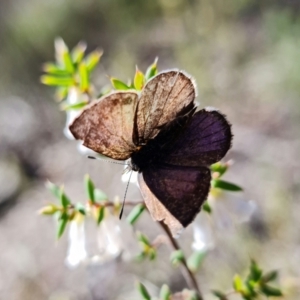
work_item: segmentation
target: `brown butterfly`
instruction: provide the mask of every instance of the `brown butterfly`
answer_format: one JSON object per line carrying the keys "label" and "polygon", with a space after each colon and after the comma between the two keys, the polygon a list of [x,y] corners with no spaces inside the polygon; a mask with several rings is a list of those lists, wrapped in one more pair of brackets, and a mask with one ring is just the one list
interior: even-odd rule
{"label": "brown butterfly", "polygon": [[194,100],[196,96],[196,89],[193,79],[182,71],[170,70],[159,74],[148,81],[141,92],[131,91],[116,91],[101,98],[88,106],[70,126],[70,130],[76,139],[83,139],[83,145],[97,152],[116,160],[126,160],[131,158],[130,167],[135,171],[140,172],[138,178],[140,189],[146,204],[153,218],[159,221],[164,220],[174,235],[191,223],[200,210],[209,192],[211,176],[208,166],[222,159],[230,147],[232,138],[230,125],[222,114],[215,110],[203,109],[197,112]]}

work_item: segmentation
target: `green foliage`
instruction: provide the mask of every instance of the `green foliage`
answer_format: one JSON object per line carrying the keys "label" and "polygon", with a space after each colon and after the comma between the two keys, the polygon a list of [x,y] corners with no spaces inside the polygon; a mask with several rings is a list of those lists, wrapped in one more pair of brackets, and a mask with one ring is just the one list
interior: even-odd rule
{"label": "green foliage", "polygon": [[157,59],[158,61],[157,57],[154,62],[148,67],[146,72],[145,74],[138,69],[138,67],[136,67],[136,71],[133,80],[133,84],[127,84],[122,81],[121,80],[114,77],[110,78],[111,83],[114,89],[119,90],[126,90],[131,89],[139,91],[142,90],[142,89],[147,81],[157,74],[158,71],[157,66]]}
{"label": "green foliage", "polygon": [[211,182],[212,187],[221,189],[233,192],[240,191],[244,190],[243,189],[237,185],[226,181],[217,179],[213,179]]}
{"label": "green foliage", "polygon": [[139,67],[136,67],[136,72],[134,78],[134,88],[137,90],[142,90],[143,87],[145,82],[145,77],[143,73],[137,68]]}
{"label": "green foliage", "polygon": [[190,270],[194,273],[196,273],[199,269],[203,262],[206,256],[207,252],[205,251],[194,251],[190,257],[188,258],[187,263],[188,266]]}
{"label": "green foliage", "polygon": [[[84,55],[87,47],[85,43],[81,42],[70,52],[67,46],[61,38],[60,38],[55,41],[56,58],[56,62],[51,62],[43,64],[43,70],[46,74],[41,76],[41,82],[46,85],[57,87],[56,96],[59,101],[66,99],[69,89],[74,87],[79,89],[81,93],[85,93],[90,94],[91,90],[91,84],[90,80],[92,72],[100,61],[102,55],[102,51],[96,50],[92,52],[84,58]],[[76,102],[74,107],[68,103],[65,105],[70,109],[79,109]],[[84,102],[80,102],[81,106]]]}
{"label": "green foliage", "polygon": [[116,78],[112,77],[110,80],[112,85],[114,89],[119,90],[126,90],[130,89],[130,86],[129,86],[120,80]]}
{"label": "green foliage", "polygon": [[212,213],[212,209],[208,202],[209,201],[205,201],[205,202],[202,207],[202,209],[206,212],[210,214]]}
{"label": "green foliage", "polygon": [[[233,286],[235,293],[240,295],[244,300],[258,300],[260,295],[262,294],[268,297],[270,296],[275,297],[279,297],[283,295],[280,288],[274,287],[269,285],[270,282],[276,280],[277,276],[277,271],[272,271],[265,273],[263,272],[262,268],[258,265],[256,261],[252,260],[249,268],[248,275],[244,281],[240,275],[236,274],[233,279]],[[228,294],[214,290],[212,292],[217,298],[221,300],[228,300],[231,293]]]}
{"label": "green foliage", "polygon": [[178,266],[182,261],[183,263],[184,257],[184,255],[182,250],[175,250],[177,251],[173,251],[170,256],[170,260],[171,262],[174,266]]}
{"label": "green foliage", "polygon": [[95,189],[94,184],[91,179],[89,175],[87,173],[84,178],[84,182],[86,194],[89,200],[92,204],[95,204],[95,196],[94,191]]}
{"label": "green foliage", "polygon": [[145,286],[142,283],[138,282],[136,283],[136,287],[140,294],[143,300],[151,300],[151,297]]}
{"label": "green foliage", "polygon": [[164,284],[161,288],[159,296],[160,300],[169,300],[171,296],[171,292],[169,287],[167,286],[169,285]]}
{"label": "green foliage", "polygon": [[139,232],[137,232],[137,238],[141,246],[142,250],[142,252],[138,255],[137,260],[139,261],[144,259],[147,258],[150,260],[154,260],[155,259],[157,255],[157,251],[156,249],[149,240],[143,233]]}
{"label": "green foliage", "polygon": [[137,221],[142,214],[145,209],[145,205],[143,204],[137,204],[131,211],[127,217],[126,219],[128,223],[130,223],[132,225]]}

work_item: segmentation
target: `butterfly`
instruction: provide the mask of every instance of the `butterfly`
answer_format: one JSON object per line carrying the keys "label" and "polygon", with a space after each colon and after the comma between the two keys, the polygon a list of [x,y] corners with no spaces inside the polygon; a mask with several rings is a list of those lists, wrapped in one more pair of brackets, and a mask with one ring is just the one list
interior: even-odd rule
{"label": "butterfly", "polygon": [[207,197],[210,189],[211,174],[209,166],[222,159],[230,148],[232,139],[231,126],[223,114],[213,109],[203,109],[196,112],[196,86],[191,76],[179,70],[169,70],[158,74],[147,82],[141,92],[130,90],[113,92],[88,105],[69,127],[74,137],[83,141],[83,145],[103,155],[116,160],[126,160],[131,159],[130,165],[132,170],[138,172],[138,180],[141,192],[147,207],[154,220],[165,222],[174,236],[193,221]]}

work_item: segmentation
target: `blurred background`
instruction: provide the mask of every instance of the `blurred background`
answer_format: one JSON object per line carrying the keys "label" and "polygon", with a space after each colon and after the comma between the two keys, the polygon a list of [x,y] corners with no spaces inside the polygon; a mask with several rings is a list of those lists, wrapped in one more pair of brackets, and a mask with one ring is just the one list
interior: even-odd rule
{"label": "blurred background", "polygon": [[[216,232],[215,248],[209,252],[197,277],[208,300],[214,298],[209,295],[210,289],[226,289],[231,287],[231,279],[235,273],[243,273],[248,266],[250,257],[255,258],[263,268],[281,270],[280,282],[286,293],[285,299],[299,299],[300,289],[300,158],[300,2],[296,0],[226,0],[135,0],[85,0],[0,0],[0,263],[0,299],[21,300],[139,299],[134,292],[134,279],[140,278],[155,290],[166,282],[175,292],[185,287],[179,270],[171,267],[168,261],[169,250],[164,246],[155,264],[145,262],[137,264],[116,259],[93,265],[81,266],[72,270],[65,265],[67,249],[67,236],[56,243],[53,219],[39,216],[36,211],[54,199],[44,185],[47,179],[63,185],[73,201],[84,199],[83,177],[85,173],[90,173],[96,184],[112,198],[118,196],[123,197],[126,183],[121,182],[122,167],[102,162],[88,160],[77,152],[77,144],[64,137],[65,115],[53,100],[53,89],[39,84],[42,62],[54,60],[54,39],[60,35],[71,49],[81,40],[87,41],[89,51],[99,47],[105,51],[99,66],[93,75],[93,82],[97,89],[109,83],[108,75],[125,80],[133,76],[136,63],[143,70],[159,56],[159,70],[178,67],[193,75],[198,85],[200,106],[215,106],[228,116],[234,132],[233,146],[226,158],[235,162],[225,178],[245,188],[244,199],[255,201],[257,208],[250,222],[236,225],[234,229]],[[136,226],[153,238],[160,230],[146,214]],[[191,228],[179,239],[187,253],[191,252]],[[141,199],[137,187],[130,185],[127,199]]]}

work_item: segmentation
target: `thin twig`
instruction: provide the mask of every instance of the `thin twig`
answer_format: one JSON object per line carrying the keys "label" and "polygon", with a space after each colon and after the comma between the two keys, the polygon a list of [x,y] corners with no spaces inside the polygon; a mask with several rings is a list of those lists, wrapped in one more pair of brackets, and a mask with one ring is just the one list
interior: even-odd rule
{"label": "thin twig", "polygon": [[[199,300],[203,300],[203,297],[198,284],[194,275],[190,270],[188,267],[187,262],[184,256],[183,257],[181,261],[183,275],[190,289],[192,289],[196,291],[198,295],[199,299]],[[167,235],[173,248],[176,250],[181,250],[181,249],[177,242],[173,237],[169,229],[166,224],[162,222],[164,221],[160,221],[159,223],[164,231]]]}

